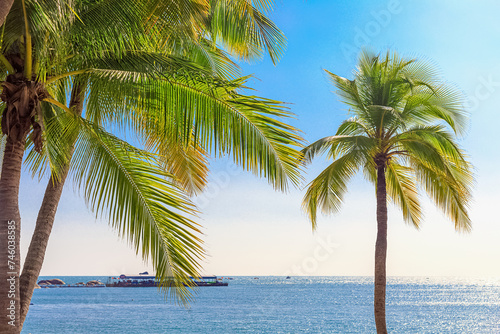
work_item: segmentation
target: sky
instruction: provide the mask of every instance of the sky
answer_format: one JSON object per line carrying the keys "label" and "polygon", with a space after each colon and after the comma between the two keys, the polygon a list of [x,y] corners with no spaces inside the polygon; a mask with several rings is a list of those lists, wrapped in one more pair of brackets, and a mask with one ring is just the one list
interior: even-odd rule
{"label": "sky", "polygon": [[[475,168],[476,181],[470,213],[473,226],[472,233],[456,233],[453,224],[422,195],[425,218],[419,231],[404,223],[400,211],[389,205],[387,275],[392,276],[471,276],[500,277],[500,220],[496,211],[500,196],[496,190],[500,187],[500,174],[496,171],[500,161],[499,146],[495,138],[499,119],[500,91],[500,3],[493,1],[416,1],[390,0],[376,1],[288,0],[278,1],[271,18],[286,35],[288,42],[286,53],[275,67],[268,57],[263,60],[241,65],[244,74],[253,74],[250,84],[257,95],[287,102],[297,117],[290,122],[302,130],[304,138],[310,142],[335,133],[337,127],[347,116],[347,109],[337,99],[323,69],[351,79],[361,47],[383,53],[390,49],[406,56],[431,62],[438,69],[447,83],[460,89],[467,97],[470,119],[469,132],[459,140],[470,156]],[[202,212],[198,220],[202,226],[204,244],[207,256],[203,263],[202,273],[222,276],[251,275],[322,275],[331,276],[372,275],[376,232],[374,187],[360,176],[352,181],[341,211],[333,216],[320,216],[317,230],[313,232],[307,218],[300,208],[305,185],[329,163],[324,158],[317,158],[305,172],[305,184],[286,193],[276,192],[267,182],[241,170],[227,159],[212,160],[209,185],[205,193],[194,199]],[[146,270],[154,272],[111,227],[88,211],[83,200],[71,184],[67,184],[60,203],[41,274],[49,276],[135,274]],[[32,180],[25,169],[20,191],[20,206],[22,221],[21,250],[25,256],[47,180]]]}

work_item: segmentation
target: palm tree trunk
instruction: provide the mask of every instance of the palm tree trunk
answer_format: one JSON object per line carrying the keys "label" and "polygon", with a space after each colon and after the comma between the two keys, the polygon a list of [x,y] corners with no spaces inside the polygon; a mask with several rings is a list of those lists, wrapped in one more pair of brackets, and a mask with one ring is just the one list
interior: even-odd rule
{"label": "palm tree trunk", "polygon": [[20,214],[18,204],[18,199],[22,162],[25,146],[26,138],[26,134],[19,140],[7,139],[2,167],[2,173],[0,179],[0,295],[0,333],[20,333],[20,292],[19,288],[20,260]]}
{"label": "palm tree trunk", "polygon": [[27,314],[35,286],[41,270],[49,238],[52,228],[57,208],[69,168],[69,165],[61,173],[58,179],[51,177],[47,186],[45,194],[38,215],[35,228],[24,264],[20,280],[20,301],[21,305],[20,314],[20,319],[21,329]]}
{"label": "palm tree trunk", "polygon": [[[34,289],[42,267],[46,250],[53,225],[58,205],[69,169],[69,164],[60,170],[59,178],[51,177],[47,186],[45,194],[38,214],[35,228],[25,260],[20,280],[21,310],[21,329],[28,312]],[[76,82],[73,88],[69,107],[74,109],[77,114],[81,115],[83,108],[83,93],[84,85]],[[74,142],[69,156],[72,156],[74,149]]]}
{"label": "palm tree trunk", "polygon": [[377,204],[377,234],[375,254],[375,270],[374,305],[374,311],[377,334],[383,334],[387,333],[385,308],[386,290],[386,265],[387,243],[387,198],[385,172],[385,166],[379,166],[377,169],[377,188],[376,192]]}
{"label": "palm tree trunk", "polygon": [[0,27],[4,23],[7,16],[11,8],[14,1],[15,0],[0,0]]}

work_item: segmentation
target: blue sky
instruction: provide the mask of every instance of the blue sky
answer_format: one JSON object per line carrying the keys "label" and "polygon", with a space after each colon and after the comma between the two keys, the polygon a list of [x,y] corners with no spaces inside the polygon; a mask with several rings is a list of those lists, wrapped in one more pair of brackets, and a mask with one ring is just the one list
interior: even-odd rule
{"label": "blue sky", "polygon": [[[298,117],[291,122],[303,131],[305,139],[312,141],[331,134],[346,116],[347,110],[337,99],[322,68],[349,78],[356,64],[356,56],[362,46],[383,53],[389,48],[407,56],[423,59],[435,65],[448,83],[456,86],[467,95],[471,119],[469,132],[461,141],[475,165],[477,181],[471,213],[474,228],[472,233],[464,235],[454,232],[453,225],[424,198],[425,220],[420,231],[405,225],[399,212],[390,206],[389,224],[388,275],[405,275],[500,276],[500,269],[496,264],[500,255],[500,226],[496,208],[499,198],[500,177],[496,167],[499,161],[499,148],[495,141],[500,95],[500,22],[498,18],[500,4],[494,1],[467,2],[463,1],[318,1],[288,0],[277,3],[272,19],[284,32],[288,40],[287,52],[275,67],[268,58],[251,64],[242,64],[243,73],[256,75],[250,82],[258,95],[291,103],[290,108]],[[208,191],[196,200],[203,212],[201,219],[208,256],[204,264],[204,273],[222,275],[372,275],[375,234],[375,197],[372,185],[359,178],[353,180],[342,211],[334,216],[320,218],[318,230],[313,234],[300,205],[304,190],[292,189],[288,194],[276,193],[266,182],[236,168],[226,159],[211,162],[212,171]],[[143,263],[104,221],[96,220],[70,184],[63,194],[41,275],[107,275],[139,272],[152,267]],[[31,181],[25,172],[21,189],[22,249],[26,251],[46,182]],[[320,158],[305,172],[306,179],[310,180],[328,163]]]}

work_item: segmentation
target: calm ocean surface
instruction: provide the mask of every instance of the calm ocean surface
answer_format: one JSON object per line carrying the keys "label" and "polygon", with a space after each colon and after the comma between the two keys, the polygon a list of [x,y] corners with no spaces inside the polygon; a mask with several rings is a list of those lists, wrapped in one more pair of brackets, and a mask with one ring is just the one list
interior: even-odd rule
{"label": "calm ocean surface", "polygon": [[[236,277],[225,287],[204,287],[197,289],[196,301],[187,309],[166,302],[156,288],[68,288],[35,290],[27,320],[22,333],[44,334],[79,333],[374,333],[374,324],[372,304],[373,280],[368,277],[293,277],[287,280],[283,277]],[[500,333],[500,279],[479,279],[420,277],[393,277],[388,279],[387,302],[387,320],[389,331],[394,333]],[[96,279],[106,282],[107,277],[72,277],[59,277],[69,284]]]}

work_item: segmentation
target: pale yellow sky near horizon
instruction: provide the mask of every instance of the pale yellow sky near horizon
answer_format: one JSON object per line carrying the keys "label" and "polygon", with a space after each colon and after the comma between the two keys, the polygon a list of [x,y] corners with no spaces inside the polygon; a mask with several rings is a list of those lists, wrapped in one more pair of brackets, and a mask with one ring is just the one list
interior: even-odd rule
{"label": "pale yellow sky near horizon", "polygon": [[[204,262],[202,273],[226,276],[278,275],[335,276],[372,276],[376,229],[375,218],[375,198],[370,184],[358,178],[354,181],[353,188],[346,197],[344,206],[341,212],[333,216],[320,218],[318,230],[313,234],[310,225],[300,208],[302,192],[295,190],[288,194],[275,193],[265,182],[249,176],[238,176],[230,180],[221,191],[214,191],[208,208],[200,221],[203,227],[207,256]],[[428,202],[424,202],[425,218],[420,231],[403,223],[401,214],[393,207],[389,206],[388,259],[388,276],[500,276],[500,267],[494,265],[500,257],[497,220],[493,220],[487,215],[500,199],[497,194],[483,198],[476,198],[471,213],[474,225],[473,231],[467,234],[455,232],[452,223]],[[64,213],[57,216],[41,276],[133,274],[147,270],[153,272],[152,267],[144,264],[129,246],[103,221],[96,221],[90,213],[86,214],[83,201],[65,203],[64,197],[61,204]],[[24,256],[33,226],[29,220],[23,217],[22,252]],[[34,184],[30,187],[23,187],[23,192],[34,190],[38,185]],[[71,207],[78,215],[73,216],[67,207]]]}

